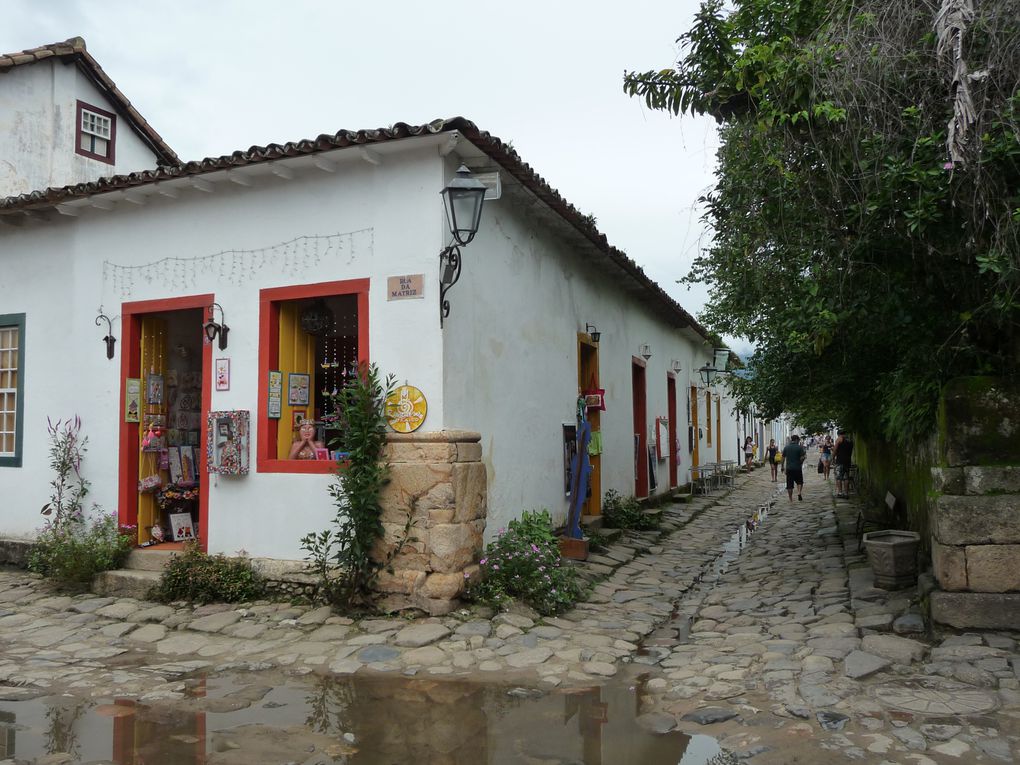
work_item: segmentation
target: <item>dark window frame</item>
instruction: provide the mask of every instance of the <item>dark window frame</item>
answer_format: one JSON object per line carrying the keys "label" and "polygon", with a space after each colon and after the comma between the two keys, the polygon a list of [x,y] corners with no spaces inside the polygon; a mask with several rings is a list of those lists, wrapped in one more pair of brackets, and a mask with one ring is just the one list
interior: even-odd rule
{"label": "dark window frame", "polygon": [[18,331],[18,382],[16,390],[15,421],[15,451],[13,456],[0,456],[0,467],[22,467],[24,425],[24,380],[25,336],[26,314],[20,313],[18,314],[0,314],[0,327],[7,328],[16,327]]}
{"label": "dark window frame", "polygon": [[[75,153],[82,156],[112,165],[115,164],[117,121],[116,115],[110,112],[83,101],[77,100],[76,105],[75,140]],[[111,123],[107,154],[103,155],[81,148],[81,140],[84,133],[82,129],[82,111],[88,111],[109,119]]]}

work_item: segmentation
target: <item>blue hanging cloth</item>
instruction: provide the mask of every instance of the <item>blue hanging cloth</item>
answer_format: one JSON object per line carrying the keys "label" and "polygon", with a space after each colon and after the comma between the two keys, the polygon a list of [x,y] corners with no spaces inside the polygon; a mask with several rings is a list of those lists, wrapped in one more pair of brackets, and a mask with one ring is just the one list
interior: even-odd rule
{"label": "blue hanging cloth", "polygon": [[583,396],[578,399],[577,408],[576,448],[571,464],[572,485],[571,490],[571,502],[566,531],[568,537],[575,539],[582,539],[583,535],[581,531],[580,524],[584,503],[587,497],[591,472],[591,465],[588,452],[588,448],[591,440],[591,427],[586,417],[586,404]]}

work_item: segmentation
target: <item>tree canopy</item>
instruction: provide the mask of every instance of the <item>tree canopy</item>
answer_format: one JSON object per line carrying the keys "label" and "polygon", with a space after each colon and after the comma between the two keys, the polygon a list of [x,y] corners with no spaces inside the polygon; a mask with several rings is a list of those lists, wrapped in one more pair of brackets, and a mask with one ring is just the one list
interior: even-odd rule
{"label": "tree canopy", "polygon": [[905,442],[932,432],[940,384],[960,374],[1012,374],[1016,368],[1020,261],[1020,0],[983,1],[974,9],[970,0],[855,0],[736,0],[728,11],[720,0],[705,0],[690,30],[680,36],[681,57],[669,70],[626,73],[624,90],[654,108],[678,114],[711,114],[721,123],[716,186],[703,200],[715,241],[696,260],[687,280],[707,282],[711,298],[701,318],[715,330],[749,338],[757,345],[746,378],[735,380],[738,396],[770,417],[787,410],[803,421],[835,420],[863,433]]}

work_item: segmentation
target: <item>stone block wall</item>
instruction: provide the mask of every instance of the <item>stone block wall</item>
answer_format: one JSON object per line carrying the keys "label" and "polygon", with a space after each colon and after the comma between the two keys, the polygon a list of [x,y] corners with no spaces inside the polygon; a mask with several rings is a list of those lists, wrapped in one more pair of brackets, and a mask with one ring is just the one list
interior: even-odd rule
{"label": "stone block wall", "polygon": [[933,570],[939,589],[931,594],[932,616],[936,621],[961,628],[995,628],[1020,629],[1020,441],[1020,396],[1016,386],[991,378],[969,378],[950,382],[943,393],[940,427],[940,448],[944,464],[931,470],[935,493],[931,521],[931,542]]}
{"label": "stone block wall", "polygon": [[385,457],[390,467],[390,482],[383,491],[382,501],[385,536],[374,552],[377,560],[387,560],[397,550],[390,563],[391,571],[382,571],[377,587],[383,595],[381,606],[388,611],[414,607],[435,615],[448,613],[457,607],[468,575],[474,574],[482,551],[487,507],[487,472],[481,457],[480,433],[450,430],[446,431],[390,435]]}

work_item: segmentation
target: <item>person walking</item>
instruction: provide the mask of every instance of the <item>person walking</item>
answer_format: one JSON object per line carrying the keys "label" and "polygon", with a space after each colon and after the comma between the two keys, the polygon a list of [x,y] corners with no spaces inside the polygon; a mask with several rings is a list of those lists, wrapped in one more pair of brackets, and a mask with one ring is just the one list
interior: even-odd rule
{"label": "person walking", "polygon": [[793,499],[793,490],[795,485],[797,486],[799,502],[803,500],[802,494],[804,481],[803,472],[803,463],[808,455],[806,449],[799,444],[799,435],[793,435],[789,444],[784,447],[782,454],[782,462],[786,476],[786,486],[790,503]]}
{"label": "person walking", "polygon": [[766,456],[771,472],[771,482],[777,482],[778,478],[778,471],[780,458],[779,456],[779,450],[776,444],[775,439],[771,439],[769,445],[766,450]]}
{"label": "person walking", "polygon": [[745,458],[745,468],[750,470],[752,465],[754,450],[753,440],[751,436],[747,436],[744,443],[743,450]]}
{"label": "person walking", "polygon": [[828,481],[831,467],[833,444],[831,437],[827,435],[821,444],[820,451],[820,459],[823,469],[824,480]]}
{"label": "person walking", "polygon": [[840,430],[834,448],[835,475],[837,494],[837,498],[849,498],[850,473],[852,463],[853,443],[844,430]]}

